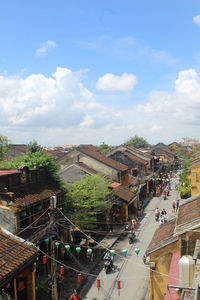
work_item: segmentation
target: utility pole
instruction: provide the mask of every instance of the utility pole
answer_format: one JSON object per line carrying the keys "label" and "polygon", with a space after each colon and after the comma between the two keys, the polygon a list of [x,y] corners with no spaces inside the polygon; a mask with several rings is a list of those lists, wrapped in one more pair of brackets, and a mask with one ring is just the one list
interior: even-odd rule
{"label": "utility pole", "polygon": [[[58,300],[57,286],[56,269],[55,252],[55,246],[54,239],[55,238],[51,237],[51,271],[52,289],[52,300]],[[54,215],[55,207],[56,205],[54,201],[54,197],[51,197],[50,200],[50,221],[51,227],[54,223]]]}

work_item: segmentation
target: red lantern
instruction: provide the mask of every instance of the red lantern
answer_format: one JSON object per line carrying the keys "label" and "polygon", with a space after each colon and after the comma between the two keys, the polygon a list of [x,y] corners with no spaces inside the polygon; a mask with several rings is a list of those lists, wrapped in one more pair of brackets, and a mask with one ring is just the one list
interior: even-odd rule
{"label": "red lantern", "polygon": [[78,283],[80,284],[82,281],[82,276],[80,272],[78,275]]}
{"label": "red lantern", "polygon": [[45,256],[43,256],[43,264],[46,265],[47,261],[47,257]]}
{"label": "red lantern", "polygon": [[100,279],[97,279],[97,287],[99,290],[100,286]]}
{"label": "red lantern", "polygon": [[120,280],[118,280],[117,283],[117,289],[120,289],[121,288],[120,284]]}
{"label": "red lantern", "polygon": [[23,291],[24,289],[24,282],[22,281],[21,280],[18,284],[18,289],[19,291]]}
{"label": "red lantern", "polygon": [[60,274],[63,275],[64,273],[64,266],[60,266]]}

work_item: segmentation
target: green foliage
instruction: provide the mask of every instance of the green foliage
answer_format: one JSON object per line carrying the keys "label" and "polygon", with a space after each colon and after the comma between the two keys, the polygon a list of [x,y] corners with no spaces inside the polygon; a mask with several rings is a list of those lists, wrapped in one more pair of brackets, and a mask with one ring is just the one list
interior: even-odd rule
{"label": "green foliage", "polygon": [[97,147],[101,150],[101,152],[104,154],[106,154],[110,152],[113,148],[113,147],[108,145],[103,142],[102,144]]}
{"label": "green foliage", "polygon": [[[66,184],[67,193],[66,194],[66,203],[71,212],[73,211],[73,216],[74,220],[78,220],[81,225],[86,227],[87,222],[91,222],[95,220],[98,214],[100,214],[108,209],[112,207],[111,199],[113,196],[113,192],[108,187],[109,183],[104,176],[100,174],[92,175],[93,176],[88,175],[83,179],[79,181],[72,184]],[[66,210],[66,214],[70,212]]]}
{"label": "green foliage", "polygon": [[22,166],[27,166],[31,168],[46,168],[49,173],[50,177],[51,177],[56,180],[58,180],[57,169],[58,171],[58,166],[50,155],[44,153],[43,149],[41,149],[37,151],[32,153],[29,150],[25,156],[19,156],[9,161],[3,161],[0,163],[0,167],[3,168],[18,168]]}
{"label": "green foliage", "polygon": [[130,138],[130,139],[125,142],[125,145],[131,146],[137,148],[144,148],[148,146],[148,143],[146,139],[142,137],[140,137],[136,135],[135,136]]}
{"label": "green foliage", "polygon": [[4,153],[9,150],[9,140],[6,136],[0,135],[0,161],[3,160]]}
{"label": "green foliage", "polygon": [[189,178],[190,172],[189,162],[187,161],[186,160],[183,164],[183,172],[179,175],[179,179],[180,185],[179,183],[178,189],[181,195],[181,198],[187,198],[191,196],[191,183]]}
{"label": "green foliage", "polygon": [[36,140],[34,140],[30,142],[27,146],[27,152],[34,153],[40,150],[41,150],[41,146],[38,144]]}

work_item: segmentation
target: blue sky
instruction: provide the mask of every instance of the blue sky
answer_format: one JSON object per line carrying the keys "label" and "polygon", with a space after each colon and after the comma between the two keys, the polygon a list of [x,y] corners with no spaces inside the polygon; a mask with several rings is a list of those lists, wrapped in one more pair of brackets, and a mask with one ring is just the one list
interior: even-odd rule
{"label": "blue sky", "polygon": [[2,1],[0,13],[0,34],[1,38],[0,57],[0,104],[2,108],[0,114],[0,133],[6,135],[15,143],[26,143],[33,139],[44,145],[91,143],[98,144],[104,142],[111,144],[119,144],[135,134],[145,137],[150,143],[179,141],[184,135],[199,138],[200,96],[200,2],[196,0],[172,0],[162,1],[158,0],[144,1],[124,0],[112,1],[82,0],[36,1]]}

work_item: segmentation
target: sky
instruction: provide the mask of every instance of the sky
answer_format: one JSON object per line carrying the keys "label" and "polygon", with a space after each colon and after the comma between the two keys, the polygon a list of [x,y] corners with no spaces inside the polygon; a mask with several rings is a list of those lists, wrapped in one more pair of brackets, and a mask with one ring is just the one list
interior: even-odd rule
{"label": "sky", "polygon": [[132,0],[54,0],[14,1],[1,1],[0,20],[0,134],[8,137],[12,143],[27,143],[35,139],[40,145],[53,146],[60,144],[81,144],[85,143],[118,145],[135,135],[145,137],[150,144],[160,142],[169,143],[175,141],[181,141],[182,137],[192,137],[200,139],[200,0],[142,0],[138,1]]}

